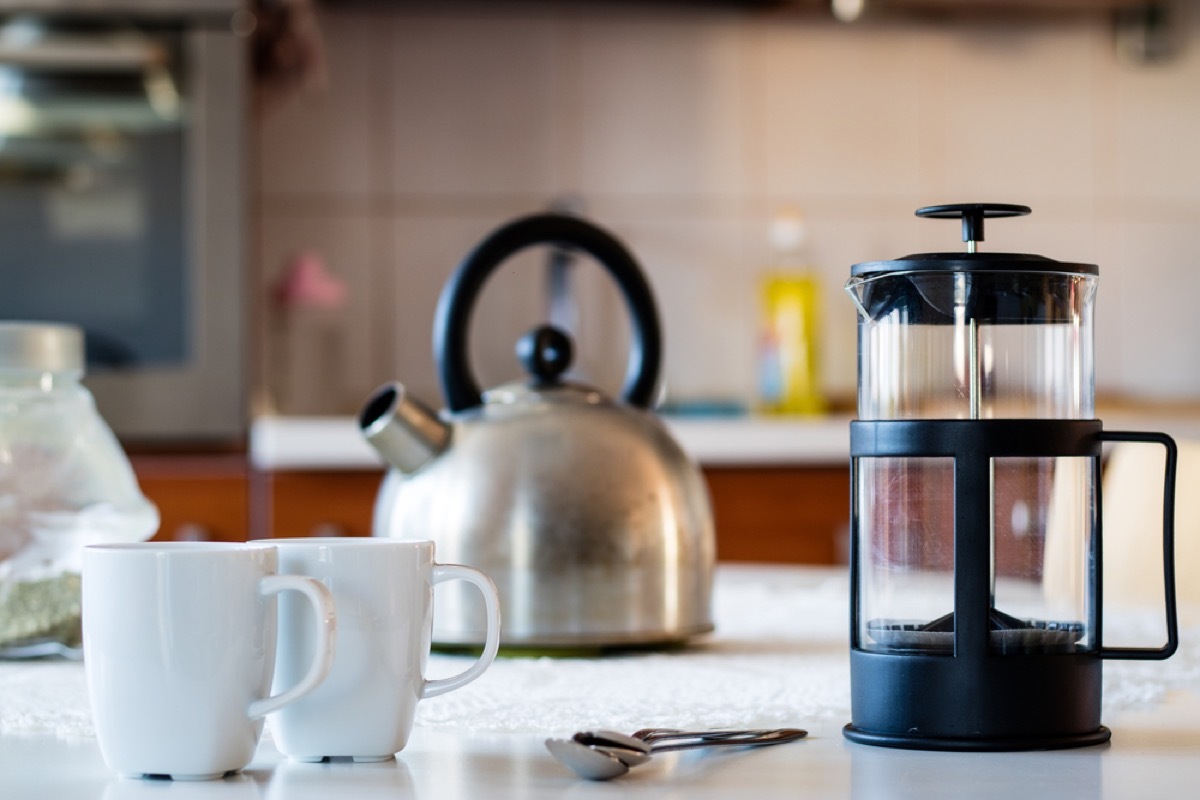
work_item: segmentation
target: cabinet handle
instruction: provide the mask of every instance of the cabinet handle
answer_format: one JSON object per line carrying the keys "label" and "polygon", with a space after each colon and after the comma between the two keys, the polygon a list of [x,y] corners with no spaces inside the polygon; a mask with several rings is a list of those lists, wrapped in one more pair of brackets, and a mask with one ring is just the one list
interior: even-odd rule
{"label": "cabinet handle", "polygon": [[325,521],[314,525],[310,530],[308,535],[311,537],[342,537],[349,536],[350,533],[344,526],[334,522]]}
{"label": "cabinet handle", "polygon": [[190,541],[201,542],[213,540],[212,532],[208,527],[197,522],[187,522],[181,524],[175,528],[172,534],[172,539],[176,541]]}

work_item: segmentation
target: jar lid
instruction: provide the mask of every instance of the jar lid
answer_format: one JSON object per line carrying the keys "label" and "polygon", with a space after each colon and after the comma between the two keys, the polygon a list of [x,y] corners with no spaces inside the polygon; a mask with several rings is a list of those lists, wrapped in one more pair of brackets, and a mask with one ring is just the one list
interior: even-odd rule
{"label": "jar lid", "polygon": [[58,323],[0,321],[0,369],[48,372],[82,372],[84,364],[84,339],[82,331],[78,326]]}
{"label": "jar lid", "polygon": [[920,271],[945,272],[1000,271],[1009,272],[1060,273],[1087,275],[1098,275],[1098,266],[1094,264],[1063,262],[1038,255],[1014,253],[977,253],[977,243],[984,241],[984,219],[1027,215],[1032,212],[1029,206],[997,203],[966,203],[922,207],[915,212],[917,216],[929,218],[962,218],[962,240],[967,243],[967,252],[913,254],[892,260],[866,262],[853,265],[850,273],[855,277],[864,277],[882,273]]}

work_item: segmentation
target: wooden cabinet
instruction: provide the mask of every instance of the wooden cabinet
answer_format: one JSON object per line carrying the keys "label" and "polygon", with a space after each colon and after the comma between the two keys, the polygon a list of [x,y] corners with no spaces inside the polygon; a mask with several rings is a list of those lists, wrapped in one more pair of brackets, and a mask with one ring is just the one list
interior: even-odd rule
{"label": "wooden cabinet", "polygon": [[252,525],[251,480],[245,457],[239,454],[211,454],[173,455],[132,455],[131,460],[143,494],[159,508],[160,528],[154,539],[159,540],[190,540],[243,541],[256,535]]}
{"label": "wooden cabinet", "polygon": [[[384,473],[380,469],[255,472],[242,455],[133,456],[132,460],[143,492],[158,506],[162,522],[156,539],[237,541],[255,538],[307,536],[370,536],[375,499]],[[849,520],[849,470],[841,466],[738,466],[705,468],[704,473],[710,491],[717,534],[719,561],[833,564],[846,561]]]}
{"label": "wooden cabinet", "polygon": [[383,476],[382,470],[328,471],[306,471],[270,472],[261,476],[257,486],[265,508],[264,535],[274,537],[317,536],[369,536],[376,495]]}
{"label": "wooden cabinet", "polygon": [[[849,473],[846,467],[788,467],[728,467],[704,469],[712,500],[720,560],[828,564],[845,562],[849,514]],[[263,476],[259,486],[265,494],[268,510],[267,536],[370,535],[374,503],[383,473],[373,471],[319,471],[281,472]]]}
{"label": "wooden cabinet", "polygon": [[722,561],[741,561],[827,564],[843,563],[847,560],[849,536],[850,486],[848,466],[739,466],[705,468],[704,473],[709,486],[717,535],[717,558]]}

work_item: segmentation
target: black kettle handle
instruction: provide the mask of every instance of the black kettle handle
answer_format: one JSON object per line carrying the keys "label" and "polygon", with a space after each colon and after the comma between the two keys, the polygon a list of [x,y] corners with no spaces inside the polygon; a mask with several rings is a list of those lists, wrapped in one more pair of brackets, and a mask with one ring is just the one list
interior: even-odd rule
{"label": "black kettle handle", "polygon": [[616,281],[630,312],[633,330],[631,352],[621,397],[628,404],[649,409],[654,398],[660,370],[662,345],[659,321],[652,291],[639,265],[623,244],[607,232],[577,216],[553,213],[541,213],[520,218],[506,224],[489,235],[466,256],[443,290],[439,301],[434,324],[434,353],[448,409],[452,412],[459,412],[482,404],[482,391],[471,369],[468,358],[469,325],[475,301],[487,279],[500,264],[522,249],[536,244],[551,244],[584,251],[601,264]]}
{"label": "black kettle handle", "polygon": [[1100,647],[1100,657],[1108,659],[1147,660],[1162,660],[1168,658],[1176,652],[1179,643],[1177,615],[1174,550],[1175,493],[1178,452],[1176,442],[1167,433],[1102,431],[1098,437],[1104,441],[1156,443],[1162,445],[1166,451],[1163,512],[1163,572],[1167,643],[1160,648]]}

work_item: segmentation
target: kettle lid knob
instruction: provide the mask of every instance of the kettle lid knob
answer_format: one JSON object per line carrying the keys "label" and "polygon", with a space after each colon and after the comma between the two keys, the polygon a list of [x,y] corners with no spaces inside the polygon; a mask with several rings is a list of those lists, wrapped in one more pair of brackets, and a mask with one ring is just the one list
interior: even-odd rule
{"label": "kettle lid knob", "polygon": [[570,338],[563,330],[551,325],[540,325],[527,332],[517,343],[516,354],[521,363],[537,384],[548,385],[559,383],[559,377],[570,367],[573,355],[573,346]]}

